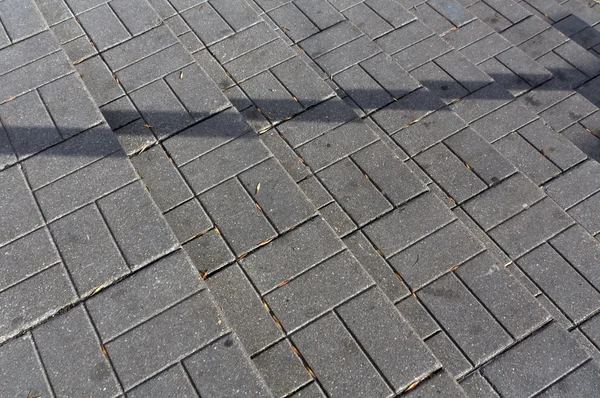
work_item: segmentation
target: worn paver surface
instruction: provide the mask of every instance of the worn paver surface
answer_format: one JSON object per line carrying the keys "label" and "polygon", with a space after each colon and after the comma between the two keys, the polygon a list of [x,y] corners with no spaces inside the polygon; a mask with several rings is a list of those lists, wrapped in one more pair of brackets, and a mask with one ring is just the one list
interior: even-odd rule
{"label": "worn paver surface", "polygon": [[532,397],[597,397],[600,389],[600,3],[589,0],[0,0],[0,397]]}

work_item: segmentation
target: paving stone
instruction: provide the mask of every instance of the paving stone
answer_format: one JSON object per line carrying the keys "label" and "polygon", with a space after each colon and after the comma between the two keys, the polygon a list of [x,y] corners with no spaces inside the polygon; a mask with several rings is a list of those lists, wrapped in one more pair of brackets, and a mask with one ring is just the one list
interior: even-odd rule
{"label": "paving stone", "polygon": [[231,246],[237,256],[255,248],[264,242],[276,236],[275,231],[248,194],[237,180],[232,179],[205,193],[199,198],[222,233],[224,238]]}
{"label": "paving stone", "polygon": [[320,212],[323,217],[335,232],[338,236],[342,237],[356,230],[357,226],[353,220],[349,216],[336,202],[333,202],[320,209]]}
{"label": "paving stone", "polygon": [[541,113],[540,116],[556,131],[560,131],[567,127],[571,124],[580,120],[594,112],[597,107],[580,95],[576,94]]}
{"label": "paving stone", "polygon": [[[131,387],[146,377],[185,356],[225,333],[227,329],[224,323],[218,322],[222,317],[208,293],[203,291],[181,302],[148,321],[113,340],[105,346],[109,356],[118,376],[125,388]],[[197,373],[192,371],[192,376]]]}
{"label": "paving stone", "polygon": [[65,2],[61,0],[36,0],[35,2],[37,7],[42,14],[47,23],[51,26],[72,17],[71,13]]}
{"label": "paving stone", "polygon": [[272,125],[262,113],[254,105],[241,112],[241,114],[250,126],[252,130],[256,133],[260,135],[271,129]]}
{"label": "paving stone", "polygon": [[35,231],[2,247],[2,256],[3,262],[6,266],[0,280],[0,289],[4,290],[9,287],[59,262],[60,258],[56,250],[52,244],[51,238],[46,228]]}
{"label": "paving stone", "polygon": [[164,151],[161,146],[156,146],[132,158],[132,163],[138,173],[149,191],[152,197],[162,212],[169,210],[178,205],[191,198],[193,195],[183,179]]}
{"label": "paving stone", "polygon": [[591,78],[596,76],[600,71],[600,61],[594,56],[574,42],[570,41],[563,44],[555,49],[553,50],[555,52],[589,77]]}
{"label": "paving stone", "polygon": [[554,52],[550,52],[539,58],[537,61],[555,76],[573,88],[580,86],[583,83],[589,78]]}
{"label": "paving stone", "polygon": [[239,111],[245,110],[253,105],[252,101],[248,98],[246,94],[241,90],[239,86],[234,86],[222,91],[223,93],[235,108]]}
{"label": "paving stone", "polygon": [[443,40],[437,36],[432,36],[419,42],[408,48],[396,53],[392,56],[393,60],[405,69],[410,71],[452,50],[452,48]]}
{"label": "paving stone", "polygon": [[76,68],[95,102],[100,106],[104,105],[123,95],[124,93],[122,89],[116,82],[112,74],[99,56],[97,56],[76,65]]}
{"label": "paving stone", "polygon": [[600,232],[600,222],[599,215],[596,211],[596,209],[600,203],[600,194],[594,194],[594,195],[575,206],[568,211],[569,215],[572,217],[583,227],[590,233],[594,235]]}
{"label": "paving stone", "polygon": [[[252,131],[225,145],[221,146],[214,150],[187,164],[180,169],[195,193],[200,193],[209,189],[224,180],[229,178],[267,158],[269,154],[257,136]],[[210,173],[205,172],[210,169]],[[235,162],[231,161],[235,158]]]}
{"label": "paving stone", "polygon": [[125,263],[113,239],[109,230],[103,221],[100,213],[95,205],[89,205],[50,224],[50,229],[63,259],[76,288],[81,296],[85,295],[103,284],[112,281],[129,272],[129,269]]}
{"label": "paving stone", "polygon": [[484,249],[481,243],[459,222],[455,222],[434,233],[389,259],[390,263],[412,290],[416,290],[450,270],[455,266],[460,265]]}
{"label": "paving stone", "polygon": [[331,76],[332,76],[348,68],[381,52],[381,49],[372,41],[365,36],[362,36],[357,39],[346,44],[320,57],[315,59],[315,62],[326,72]]}
{"label": "paving stone", "polygon": [[185,359],[183,363],[198,392],[203,396],[234,396],[243,391],[248,397],[268,397],[272,396],[262,377],[245,352],[235,334],[231,334],[215,341],[196,353]]}
{"label": "paving stone", "polygon": [[225,0],[223,1],[210,1],[211,4],[234,30],[239,31],[259,22],[260,18],[248,3],[236,0]]}
{"label": "paving stone", "polygon": [[263,349],[281,337],[282,333],[275,323],[252,286],[238,266],[234,264],[207,279],[207,283],[216,300],[247,351],[253,354]]}
{"label": "paving stone", "polygon": [[228,109],[219,114],[191,127],[172,137],[164,142],[165,148],[176,164],[177,166],[181,166],[198,157],[205,154],[234,139],[242,136],[246,133],[251,132],[251,128],[241,115],[235,109]]}
{"label": "paving stone", "polygon": [[[141,116],[127,95],[112,102],[100,107],[101,112],[112,130],[116,130],[140,118]],[[152,135],[151,131],[149,135]]]}
{"label": "paving stone", "polygon": [[169,225],[180,242],[185,242],[208,230],[212,227],[212,223],[207,214],[196,199],[192,199],[180,205],[164,214]]}
{"label": "paving stone", "polygon": [[[504,51],[512,46],[511,43],[499,34],[492,34],[480,40],[475,42],[460,50],[460,53],[473,63],[477,65]],[[481,2],[477,4],[483,4]]]}
{"label": "paving stone", "polygon": [[436,61],[434,62],[442,68],[470,92],[475,91],[494,81],[478,68],[472,64],[457,51],[452,51],[434,60]]}
{"label": "paving stone", "polygon": [[164,20],[164,22],[171,30],[176,36],[180,36],[187,32],[191,31],[191,29],[187,23],[183,19],[179,14],[177,14]]}
{"label": "paving stone", "polygon": [[381,16],[396,29],[416,19],[415,17],[396,2],[391,0],[365,0],[366,5],[367,5]]}
{"label": "paving stone", "polygon": [[393,54],[405,49],[422,40],[434,34],[429,28],[419,21],[415,21],[408,24],[399,29],[393,31],[386,35],[374,41],[388,54]]}
{"label": "paving stone", "polygon": [[557,253],[549,245],[544,245],[518,260],[518,264],[549,297],[573,322],[578,323],[597,310],[600,305],[600,294],[590,285]]}
{"label": "paving stone", "polygon": [[204,2],[203,0],[171,0],[171,4],[172,3],[174,8],[179,12],[195,6]]}
{"label": "paving stone", "polygon": [[291,345],[287,340],[285,340],[276,344],[253,358],[253,362],[265,380],[269,388],[274,395],[280,397],[286,395],[312,380],[310,375],[305,368],[299,357],[295,354]]}
{"label": "paving stone", "polygon": [[160,373],[151,379],[144,382],[126,393],[128,397],[137,398],[141,398],[155,394],[165,396],[172,394],[178,397],[187,398],[196,398],[198,397],[192,384],[188,378],[185,371],[181,365],[176,365]]}
{"label": "paving stone", "polygon": [[[494,361],[483,368],[483,374],[495,387],[500,394],[507,397],[529,395],[534,394],[556,381],[565,374],[585,361],[587,356],[569,336],[567,332],[553,324],[551,324],[538,333],[523,341],[500,356]],[[536,370],[541,363],[545,364],[545,372],[537,372]]]}
{"label": "paving stone", "polygon": [[294,4],[320,29],[323,30],[344,20],[344,17],[328,2],[320,0],[294,0]]}
{"label": "paving stone", "polygon": [[[104,4],[98,7],[84,13],[78,15],[78,19],[95,46],[101,51],[105,50],[127,40],[131,37],[124,25],[120,22],[118,18],[108,5]],[[103,21],[102,25],[96,21]]]}
{"label": "paving stone", "polygon": [[174,249],[178,244],[177,240],[165,221],[156,205],[151,199],[147,191],[140,182],[136,182],[117,191],[99,200],[98,205],[102,214],[123,254],[127,262],[132,269],[136,269],[165,254]]}
{"label": "paving stone", "polygon": [[303,107],[310,107],[318,104],[330,97],[334,96],[334,93],[329,86],[318,77],[313,70],[306,65],[299,57],[295,57],[278,65],[270,70],[273,74],[298,101]]}
{"label": "paving stone", "polygon": [[441,68],[433,62],[428,62],[420,67],[411,71],[411,75],[415,78],[439,97],[447,104],[454,102],[468,94],[468,91]]}
{"label": "paving stone", "polygon": [[72,18],[69,19],[51,27],[52,31],[61,44],[68,42],[84,35],[85,33],[77,22]]}
{"label": "paving stone", "polygon": [[220,233],[213,229],[205,234],[195,238],[182,246],[187,251],[195,265],[202,274],[212,272],[235,260],[235,257],[221,236]]}
{"label": "paving stone", "polygon": [[549,199],[544,199],[530,208],[502,224],[489,232],[489,234],[507,253],[512,259],[516,258],[525,253],[552,236],[565,229],[573,222],[567,214]]}
{"label": "paving stone", "polygon": [[396,99],[401,98],[419,88],[420,84],[396,63],[386,54],[380,54],[361,63],[360,66],[370,75],[386,90]]}
{"label": "paving stone", "polygon": [[286,44],[281,40],[275,40],[267,44],[224,64],[223,66],[237,82],[241,82],[266,70],[294,56],[295,52]]}
{"label": "paving stone", "polygon": [[575,146],[575,150],[580,157],[587,156],[594,160],[598,161],[600,157],[598,142],[599,138],[597,137],[580,124],[575,124],[570,127],[562,131],[560,135],[566,138],[572,146]]}
{"label": "paving stone", "polygon": [[369,37],[373,40],[393,30],[393,27],[373,10],[363,3],[360,3],[355,6],[346,10],[343,12],[344,16]]}
{"label": "paving stone", "polygon": [[513,25],[509,28],[503,31],[502,34],[505,38],[515,45],[519,45],[532,37],[540,33],[544,30],[548,28],[548,24],[538,18],[533,17],[525,19],[520,22]]}
{"label": "paving stone", "polygon": [[[100,349],[96,334],[83,306],[77,306],[65,314],[52,319],[34,330],[33,335],[46,371],[55,393],[62,396],[85,395],[93,392],[100,397],[111,397],[119,392],[117,381],[111,369],[109,362]],[[73,380],[80,380],[83,382],[73,383]],[[66,344],[68,344],[68,350],[64,350]]]}
{"label": "paving stone", "polygon": [[460,385],[461,387],[469,397],[476,398],[498,398],[499,396],[490,384],[479,372],[475,372],[470,375],[466,378],[461,381]]}
{"label": "paving stone", "polygon": [[428,312],[419,302],[416,297],[412,295],[397,303],[396,306],[401,314],[409,323],[421,339],[426,339],[435,333],[440,330],[439,326]]}
{"label": "paving stone", "polygon": [[268,13],[268,14],[283,31],[287,35],[295,42],[300,41],[319,32],[319,30],[292,2],[287,4]]}
{"label": "paving stone", "polygon": [[33,0],[9,0],[0,4],[0,16],[3,26],[11,40],[15,42],[38,33],[48,27]]}
{"label": "paving stone", "polygon": [[0,374],[3,382],[0,386],[0,394],[8,396],[16,396],[34,393],[43,396],[51,396],[51,389],[46,378],[45,372],[37,354],[34,344],[29,334],[13,340],[4,345],[0,351],[0,362],[2,371]]}
{"label": "paving stone", "polygon": [[517,133],[511,133],[492,144],[500,153],[503,156],[514,165],[529,178],[537,184],[540,185],[551,179],[561,173],[561,170],[551,162],[533,146]]}
{"label": "paving stone", "polygon": [[597,362],[591,361],[578,368],[568,375],[543,392],[539,397],[560,397],[561,395],[578,396],[584,396],[590,392],[598,390],[600,387],[600,370],[598,367]]}
{"label": "paving stone", "polygon": [[477,91],[467,96],[457,103],[452,105],[451,109],[467,122],[472,122],[499,108],[512,100],[510,93],[496,83],[492,83]]}
{"label": "paving stone", "polygon": [[518,48],[533,58],[536,59],[552,50],[568,40],[569,38],[556,29],[548,29],[519,45]]}
{"label": "paving stone", "polygon": [[468,371],[472,369],[472,366],[468,360],[460,351],[456,346],[447,336],[444,332],[439,332],[427,339],[426,344],[438,361],[440,361],[443,367],[453,378],[457,379],[465,375]]}
{"label": "paving stone", "polygon": [[589,27],[572,36],[571,39],[582,47],[588,50],[596,45],[600,44],[600,36],[598,31],[592,27]]}
{"label": "paving stone", "polygon": [[598,322],[600,321],[600,317],[594,316],[584,324],[580,328],[584,335],[592,342],[597,345],[600,340],[600,337],[598,333]]}
{"label": "paving stone", "polygon": [[230,61],[267,43],[276,39],[277,35],[264,23],[259,23],[247,29],[214,44],[210,48],[211,53],[222,63]]}
{"label": "paving stone", "polygon": [[295,182],[299,181],[310,175],[310,169],[305,164],[301,162],[298,156],[287,143],[279,134],[277,130],[273,129],[261,135],[261,138],[264,143],[274,155],[286,171]]}
{"label": "paving stone", "polygon": [[[319,379],[329,396],[338,397],[367,394],[375,396],[389,396],[391,391],[340,321],[335,315],[329,314],[296,333],[292,339],[299,350]],[[319,340],[314,339],[314,335],[320,335]]]}
{"label": "paving stone", "polygon": [[569,329],[573,328],[573,324],[566,316],[548,297],[543,294],[541,294],[535,298],[540,302],[540,303],[550,314],[556,323],[565,329]]}
{"label": "paving stone", "polygon": [[365,177],[360,169],[350,159],[345,159],[321,171],[318,175],[325,186],[338,202],[360,226],[372,220],[382,214],[392,209],[391,205],[382,195]]}
{"label": "paving stone", "polygon": [[292,97],[286,89],[270,72],[266,71],[243,82],[240,86],[247,94],[266,117],[270,120],[275,122],[285,120],[302,111],[303,107],[296,101]]}
{"label": "paving stone", "polygon": [[405,395],[408,397],[431,397],[450,398],[454,397],[459,398],[463,398],[467,397],[458,384],[446,371],[442,370],[434,375],[434,376],[420,383],[417,387]]}
{"label": "paving stone", "polygon": [[335,97],[308,110],[277,127],[279,131],[290,145],[295,148],[351,120],[356,118],[356,114],[342,101],[339,98]]}
{"label": "paving stone", "polygon": [[288,2],[287,0],[256,0],[255,2],[258,8],[259,7],[263,9],[261,10],[269,11],[272,9],[282,5]]}
{"label": "paving stone", "polygon": [[570,140],[571,136],[566,133],[560,134],[555,133],[552,129],[540,120],[538,120],[518,130],[519,134],[533,145],[549,159],[563,170],[567,170],[585,159],[585,154],[578,149]]}
{"label": "paving stone", "polygon": [[187,50],[192,53],[194,53],[200,50],[205,48],[204,44],[200,40],[194,33],[190,31],[185,33],[179,37],[179,39]]}
{"label": "paving stone", "polygon": [[273,223],[277,229],[281,233],[296,226],[315,214],[315,209],[277,160],[272,158],[239,175],[240,180],[252,197],[261,207],[263,212]]}
{"label": "paving stone", "polygon": [[234,32],[211,5],[210,3],[205,3],[200,7],[194,7],[185,11],[180,14],[205,45],[209,45],[218,41],[234,33]]}
{"label": "paving stone", "polygon": [[3,188],[0,197],[0,220],[3,227],[0,233],[0,243],[4,244],[42,225],[42,219],[33,197],[31,194],[19,165],[6,170],[0,173],[0,184]]}
{"label": "paving stone", "polygon": [[423,3],[417,6],[412,7],[410,12],[411,12],[421,21],[426,25],[437,33],[442,34],[449,31],[455,27],[451,22],[439,13],[433,8],[428,4]]}
{"label": "paving stone", "polygon": [[518,281],[488,252],[484,252],[461,266],[457,271],[459,277],[515,339],[521,339],[535,330],[549,320],[549,316],[544,310]]}
{"label": "paving stone", "polygon": [[212,55],[208,50],[204,49],[192,54],[198,63],[205,71],[217,85],[219,88],[224,89],[228,88],[234,85],[234,82],[228,74],[219,63]]}
{"label": "paving stone", "polygon": [[375,141],[377,138],[376,134],[365,125],[358,123],[349,122],[335,129],[330,131],[297,149],[298,153],[314,171],[318,171]]}
{"label": "paving stone", "polygon": [[135,36],[154,27],[163,22],[157,13],[146,0],[136,0],[132,2],[124,0],[111,0],[110,6],[131,34]]}
{"label": "paving stone", "polygon": [[553,79],[549,81],[525,94],[521,97],[524,102],[530,109],[538,114],[561,101],[572,94],[572,90],[563,82],[557,79]]}
{"label": "paving stone", "polygon": [[439,144],[416,156],[415,160],[457,203],[461,203],[473,196],[486,189],[485,183],[481,180],[458,159],[448,148],[443,145]]}
{"label": "paving stone", "polygon": [[365,113],[370,113],[390,103],[393,99],[382,87],[359,66],[354,66],[339,74],[334,77],[334,81],[360,106]]}
{"label": "paving stone", "polygon": [[452,221],[454,218],[453,214],[432,194],[427,194],[414,199],[404,206],[388,214],[365,227],[363,231],[375,245],[387,258]]}
{"label": "paving stone", "polygon": [[[57,264],[3,291],[0,295],[0,315],[5,321],[0,327],[0,340],[4,341],[8,338],[37,324],[46,319],[68,305],[77,300],[77,295],[70,282],[69,277],[65,269],[61,264]],[[40,297],[45,298],[40,301]]]}
{"label": "paving stone", "polygon": [[298,185],[313,204],[316,208],[320,208],[334,200],[329,193],[318,180],[315,176],[311,176],[298,183]]}
{"label": "paving stone", "polygon": [[87,129],[101,122],[101,115],[96,105],[84,88],[84,84],[74,73],[68,76],[51,83],[39,89],[39,93],[51,116],[55,124],[63,138],[67,138]]}
{"label": "paving stone", "polygon": [[342,243],[322,218],[317,217],[277,239],[271,243],[244,258],[241,265],[259,291],[263,293],[272,289],[343,249]]}
{"label": "paving stone", "polygon": [[[18,157],[21,158],[31,155],[44,149],[49,146],[61,141],[61,137],[46,109],[37,92],[31,92],[12,101],[5,103],[0,106],[0,115],[3,126]],[[29,120],[36,120],[36,125],[32,125]]]}
{"label": "paving stone", "polygon": [[535,87],[540,85],[554,76],[552,74],[530,58],[522,51],[514,47],[494,57],[517,75],[527,82],[530,86]]}
{"label": "paving stone", "polygon": [[444,35],[444,40],[446,41],[456,49],[459,50],[495,32],[486,24],[480,20],[476,19]]}
{"label": "paving stone", "polygon": [[69,60],[73,63],[81,62],[88,58],[98,54],[98,51],[93,42],[86,36],[83,36],[67,43],[62,46]]}
{"label": "paving stone", "polygon": [[600,286],[600,276],[595,268],[593,264],[597,263],[597,259],[600,255],[600,244],[596,241],[579,226],[575,226],[550,241],[552,246],[592,284],[597,288]]}
{"label": "paving stone", "polygon": [[[491,58],[478,65],[479,68],[503,87],[515,97],[520,95],[532,88],[527,83],[504,65],[494,58]],[[512,103],[518,103],[516,101]]]}
{"label": "paving stone", "polygon": [[139,119],[118,129],[114,132],[127,155],[133,155],[137,153],[157,142],[157,140],[151,129],[146,126],[148,125],[143,119]]}
{"label": "paving stone", "polygon": [[502,156],[476,132],[468,128],[447,139],[444,143],[459,157],[472,168],[475,173],[489,185],[497,183],[516,171],[515,167]]}
{"label": "paving stone", "polygon": [[328,52],[354,40],[361,36],[362,32],[350,22],[343,22],[334,26],[310,37],[300,43],[300,47],[313,59],[317,58]]}
{"label": "paving stone", "polygon": [[421,290],[418,295],[421,300],[451,337],[475,365],[481,364],[508,346],[513,341],[504,330],[490,315],[469,291],[452,274],[448,274]]}
{"label": "paving stone", "polygon": [[587,161],[570,170],[546,185],[545,190],[549,196],[561,206],[566,209],[571,207],[594,193],[600,189],[600,174],[598,174],[599,165],[593,161]]}

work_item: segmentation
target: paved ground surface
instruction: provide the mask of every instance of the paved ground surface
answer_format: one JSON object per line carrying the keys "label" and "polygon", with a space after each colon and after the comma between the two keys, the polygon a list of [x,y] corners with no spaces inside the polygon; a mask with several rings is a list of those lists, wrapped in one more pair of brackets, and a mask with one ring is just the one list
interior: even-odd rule
{"label": "paved ground surface", "polygon": [[598,397],[600,388],[600,110],[600,5],[586,0],[292,0],[0,0],[0,397],[226,397],[249,396],[300,397]]}

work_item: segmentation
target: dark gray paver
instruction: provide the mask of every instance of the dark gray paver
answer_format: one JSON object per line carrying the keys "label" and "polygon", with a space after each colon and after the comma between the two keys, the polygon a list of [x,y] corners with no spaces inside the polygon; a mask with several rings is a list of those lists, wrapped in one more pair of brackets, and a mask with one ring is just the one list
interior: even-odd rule
{"label": "dark gray paver", "polygon": [[171,230],[145,188],[138,181],[99,200],[98,206],[116,241],[130,267],[136,269],[154,260],[171,251],[179,244]]}
{"label": "dark gray paver", "polygon": [[207,214],[196,199],[192,199],[164,214],[165,218],[179,241],[183,243],[210,229],[213,225]]}
{"label": "dark gray paver", "polygon": [[412,289],[416,290],[477,254],[483,247],[480,243],[461,222],[457,221],[440,229],[412,246],[389,258],[389,262]]}
{"label": "dark gray paver", "polygon": [[102,341],[109,341],[126,331],[154,316],[178,301],[202,288],[203,283],[184,252],[179,251],[160,260],[125,280],[94,296],[86,301],[86,306]]}
{"label": "dark gray paver", "polygon": [[276,40],[267,44],[224,64],[223,66],[237,82],[241,82],[266,70],[294,56],[295,52],[281,40]]}
{"label": "dark gray paver", "polygon": [[[336,397],[354,396],[367,394],[375,397],[391,395],[391,391],[384,381],[337,317],[333,314],[329,314],[293,335],[292,340],[312,370],[319,379],[329,396]],[[315,335],[320,336],[318,340],[313,339]]]}
{"label": "dark gray paver", "polygon": [[461,381],[460,385],[462,389],[466,392],[467,396],[474,398],[498,398],[499,396],[487,380],[482,376],[480,372],[474,372],[466,378]]}
{"label": "dark gray paver", "polygon": [[515,339],[521,339],[549,320],[549,316],[519,281],[504,268],[489,252],[485,252],[464,264],[456,272],[459,277]]}
{"label": "dark gray paver", "polygon": [[[414,382],[420,380],[435,370],[440,365],[408,324],[399,314],[394,306],[383,294],[379,289],[374,288],[349,301],[336,310],[343,322],[365,351],[371,357],[375,364],[397,392],[403,390]],[[401,358],[419,358],[415,361],[399,362]]]}
{"label": "dark gray paver", "polygon": [[241,392],[250,397],[270,397],[271,395],[263,379],[246,354],[235,334],[229,334],[212,343],[184,360],[184,365],[196,388],[202,396],[235,396]]}
{"label": "dark gray paver", "polygon": [[320,209],[320,212],[322,216],[335,232],[338,236],[342,237],[356,230],[357,226],[347,213],[343,210],[339,204],[335,202],[333,202]]}
{"label": "dark gray paver", "polygon": [[0,391],[2,395],[11,396],[16,396],[33,393],[43,396],[51,396],[51,390],[46,378],[43,367],[36,353],[34,344],[29,334],[11,341],[4,345],[0,351],[1,374],[3,382],[0,385]]}
{"label": "dark gray paver", "polygon": [[259,204],[263,212],[275,226],[278,232],[282,233],[298,225],[315,214],[315,208],[309,201],[276,159],[271,158],[264,162],[239,175],[239,179],[253,199]]}
{"label": "dark gray paver", "polygon": [[235,260],[235,257],[221,235],[217,228],[197,237],[183,245],[184,248],[188,253],[197,269],[202,275],[213,272]]}
{"label": "dark gray paver", "polygon": [[600,370],[596,361],[590,361],[578,368],[545,391],[539,395],[540,397],[549,398],[547,397],[574,396],[584,396],[600,389]]}
{"label": "dark gray paver", "polygon": [[128,268],[118,248],[97,207],[92,204],[68,215],[50,224],[50,230],[76,288],[80,295],[84,295],[106,283],[112,281],[129,272]]}
{"label": "dark gray paver", "polygon": [[298,356],[294,351],[289,341],[285,340],[276,344],[253,358],[253,362],[265,380],[266,384],[274,395],[280,397],[288,394],[304,384],[312,380],[312,378],[306,369]]}
{"label": "dark gray paver", "polygon": [[463,376],[473,368],[469,361],[460,351],[444,332],[439,332],[428,338],[425,342],[427,346],[442,365],[442,367],[456,379]]}
{"label": "dark gray paver", "polygon": [[38,348],[39,354],[55,394],[62,396],[82,396],[92,394],[101,397],[114,397],[120,390],[108,359],[103,355],[92,324],[83,306],[79,305],[63,315],[56,317],[34,330],[32,334]]}
{"label": "dark gray paver", "polygon": [[288,332],[292,331],[321,315],[350,297],[370,286],[374,283],[368,276],[354,257],[348,251],[338,254],[274,291],[265,296],[266,301],[273,312]]}
{"label": "dark gray paver", "polygon": [[596,210],[600,204],[599,202],[600,198],[600,194],[594,194],[594,195],[575,206],[568,211],[569,215],[574,218],[577,222],[593,235],[597,234],[600,230],[600,221],[598,212]]}
{"label": "dark gray paver", "polygon": [[[551,384],[586,360],[587,356],[567,332],[553,323],[529,338],[524,340],[500,356],[495,360],[483,368],[483,374],[501,395],[506,397],[527,396],[535,394]],[[544,366],[544,372],[539,372],[540,366]]]}
{"label": "dark gray paver", "polygon": [[363,229],[365,233],[376,246],[387,258],[452,221],[455,217],[443,204],[435,195],[430,193],[419,197],[408,203],[404,206],[392,212],[377,220]]}
{"label": "dark gray paver", "polygon": [[188,378],[185,371],[181,365],[175,365],[127,392],[127,397],[140,398],[146,397],[149,395],[154,395],[167,396],[171,395],[184,398],[196,398],[198,397],[192,384]]}
{"label": "dark gray paver", "polygon": [[595,265],[600,257],[600,243],[590,235],[582,228],[578,226],[574,226],[550,241],[551,245],[592,284],[598,289],[600,286],[600,275]]}
{"label": "dark gray paver", "polygon": [[[126,40],[131,37],[126,28],[108,5],[103,4],[98,7],[84,13],[78,15],[78,19],[97,48],[101,51],[106,49]],[[104,21],[101,23],[98,21]]]}
{"label": "dark gray paver", "polygon": [[408,397],[427,397],[454,398],[452,397],[462,398],[466,397],[464,392],[453,378],[445,371],[443,370],[438,372],[432,377],[422,382],[415,388],[405,395]]}
{"label": "dark gray paver", "polygon": [[147,322],[113,340],[105,346],[112,363],[120,380],[126,388],[131,387],[150,375],[173,363],[186,354],[190,354],[199,348],[222,335],[228,330],[224,322],[219,322],[221,317],[207,291],[198,294],[179,303]]}
{"label": "dark gray paver", "polygon": [[210,3],[206,3],[201,7],[193,7],[181,13],[181,15],[189,25],[191,28],[206,45],[209,45],[234,33],[232,29],[228,25],[211,5]]}
{"label": "dark gray paver", "polygon": [[510,345],[512,340],[502,327],[498,324],[479,302],[453,274],[448,274],[422,289],[418,294],[419,298],[441,324],[443,328],[475,365],[483,363]]}
{"label": "dark gray paver", "polygon": [[314,176],[311,176],[299,182],[298,185],[303,191],[316,208],[320,208],[329,203],[334,200],[333,199],[327,190],[323,186],[321,182]]}
{"label": "dark gray paver", "polygon": [[401,314],[409,323],[418,335],[423,339],[426,339],[441,329],[433,318],[423,306],[419,302],[415,296],[410,296],[396,304],[396,306]]}
{"label": "dark gray paver", "polygon": [[289,145],[282,137],[275,128],[260,135],[262,140],[293,180],[297,182],[304,179],[310,175],[310,169],[300,160],[298,156]]}
{"label": "dark gray paver", "polygon": [[263,304],[252,286],[240,268],[234,264],[207,279],[207,284],[220,306],[244,347],[251,354],[258,352],[281,337],[282,333]]}
{"label": "dark gray paver", "polygon": [[546,185],[545,190],[549,196],[564,208],[569,208],[594,193],[600,189],[600,173],[599,175],[600,165],[594,161],[587,161],[570,170]]}
{"label": "dark gray paver", "polygon": [[222,233],[224,238],[231,246],[233,250],[238,256],[257,247],[262,243],[276,236],[276,232],[253,201],[251,197],[238,180],[232,179],[201,195],[200,199],[217,226]]}

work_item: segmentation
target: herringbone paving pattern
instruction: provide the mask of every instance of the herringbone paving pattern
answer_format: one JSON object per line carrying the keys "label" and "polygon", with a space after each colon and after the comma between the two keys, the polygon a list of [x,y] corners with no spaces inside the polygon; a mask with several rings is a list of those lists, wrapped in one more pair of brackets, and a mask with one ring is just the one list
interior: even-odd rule
{"label": "herringbone paving pattern", "polygon": [[600,213],[596,210],[600,195],[599,97],[595,88],[600,77],[600,8],[590,1],[351,0],[0,0],[0,266],[0,396],[166,396],[388,397],[393,396],[458,397],[596,396],[600,388]]}

